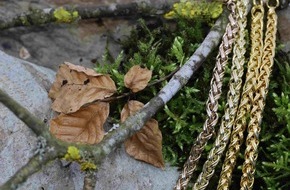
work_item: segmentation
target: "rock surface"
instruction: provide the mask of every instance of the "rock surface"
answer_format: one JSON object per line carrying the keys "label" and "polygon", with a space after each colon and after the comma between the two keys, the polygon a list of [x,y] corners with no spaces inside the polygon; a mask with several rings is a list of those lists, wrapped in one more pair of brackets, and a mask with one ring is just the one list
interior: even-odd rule
{"label": "rock surface", "polygon": [[277,16],[278,14],[278,28],[279,36],[281,41],[284,45],[284,46],[283,50],[288,54],[289,60],[290,58],[290,6],[287,6],[289,7],[283,10],[278,11]]}
{"label": "rock surface", "polygon": [[[47,92],[55,76],[54,71],[30,63],[10,56],[0,51],[0,88],[4,90],[12,97],[36,116],[42,120],[51,118],[52,112],[50,109],[51,102],[47,96]],[[126,154],[123,147],[121,147],[107,157],[102,165],[98,166],[99,170],[97,174],[98,178],[96,189],[126,190],[135,189],[143,190],[153,189],[157,190],[166,189],[170,189],[173,187],[178,175],[177,169],[172,167],[167,166],[165,170],[159,169],[142,162],[137,161],[130,157]],[[17,117],[4,106],[0,104],[0,172],[0,185],[9,179],[16,171],[27,163],[28,159],[32,156],[36,144],[37,138],[30,129],[23,124]],[[43,170],[35,174],[24,183],[19,189],[75,189],[77,190],[82,189],[83,179],[83,175],[76,164],[72,164],[70,168],[64,167],[58,159],[44,167]]]}
{"label": "rock surface", "polygon": [[[118,18],[116,19],[108,19],[84,21],[74,24],[50,24],[42,26],[30,27],[21,27],[0,31],[0,50],[19,58],[19,52],[22,47],[24,47],[30,52],[31,56],[27,61],[56,70],[60,64],[66,61],[92,68],[95,64],[97,59],[100,63],[106,47],[107,45],[112,56],[116,57],[121,52],[119,41],[129,36],[131,30],[136,22],[136,18],[130,19],[131,18],[123,19]],[[42,0],[34,1],[11,0],[0,3],[0,19],[15,16],[15,15],[29,10],[29,8],[53,8],[68,4],[73,5],[79,4],[84,6],[95,5],[108,5],[114,3],[147,2],[155,6],[162,3],[169,3],[177,0],[122,0],[75,0],[71,1],[65,0]]]}

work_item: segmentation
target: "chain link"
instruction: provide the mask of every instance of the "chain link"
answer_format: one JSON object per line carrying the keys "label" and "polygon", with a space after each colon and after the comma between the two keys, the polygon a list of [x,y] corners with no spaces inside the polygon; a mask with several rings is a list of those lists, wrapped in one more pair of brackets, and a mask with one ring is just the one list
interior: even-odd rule
{"label": "chain link", "polygon": [[268,91],[269,79],[272,69],[275,52],[275,42],[276,38],[277,22],[277,16],[275,12],[275,8],[279,5],[277,4],[274,6],[268,6],[269,8],[267,16],[267,24],[263,51],[262,64],[259,70],[259,75],[257,79],[257,84],[255,89],[256,93],[254,99],[253,107],[251,111],[251,118],[248,127],[248,135],[246,140],[245,161],[242,170],[243,174],[241,180],[241,190],[249,190],[253,188],[255,168],[256,162],[258,155],[259,135],[261,130],[260,126],[262,119],[262,115],[265,105],[265,101]]}
{"label": "chain link", "polygon": [[203,126],[203,130],[198,136],[195,143],[192,147],[188,158],[182,170],[178,180],[175,187],[176,190],[186,189],[186,188],[191,177],[196,168],[196,166],[200,158],[202,152],[209,139],[210,139],[214,132],[214,128],[218,121],[218,116],[217,112],[218,106],[218,101],[221,95],[222,87],[222,82],[224,75],[224,71],[228,61],[228,56],[231,51],[234,40],[235,35],[238,31],[238,27],[236,19],[236,13],[235,2],[230,0],[226,3],[231,12],[229,16],[229,22],[226,28],[225,34],[223,35],[221,44],[220,44],[215,67],[213,71],[213,77],[210,84],[211,88],[209,92],[209,96],[206,104],[207,118]]}
{"label": "chain link", "polygon": [[237,1],[237,21],[239,29],[233,50],[233,55],[231,71],[231,78],[229,84],[229,90],[227,96],[227,102],[224,115],[222,119],[220,128],[217,135],[214,145],[210,152],[206,162],[204,163],[202,171],[192,189],[202,190],[206,188],[209,183],[210,178],[212,177],[215,171],[215,168],[219,161],[225,149],[227,144],[230,137],[232,127],[234,123],[239,103],[242,85],[242,78],[244,71],[243,66],[245,62],[246,42],[245,37],[246,33],[247,15],[246,5],[250,1],[245,0],[241,1]]}
{"label": "chain link", "polygon": [[246,76],[246,80],[243,89],[242,96],[238,110],[235,122],[231,136],[230,142],[222,168],[218,185],[218,189],[229,189],[230,184],[231,182],[232,172],[235,166],[238,153],[243,140],[243,133],[246,128],[247,124],[247,116],[251,109],[254,97],[254,88],[256,84],[256,77],[258,77],[258,69],[261,64],[263,49],[260,47],[263,47],[263,22],[264,10],[263,5],[257,4],[252,7],[251,13],[252,17],[251,32],[251,38],[252,42],[250,59],[248,63],[248,68]]}

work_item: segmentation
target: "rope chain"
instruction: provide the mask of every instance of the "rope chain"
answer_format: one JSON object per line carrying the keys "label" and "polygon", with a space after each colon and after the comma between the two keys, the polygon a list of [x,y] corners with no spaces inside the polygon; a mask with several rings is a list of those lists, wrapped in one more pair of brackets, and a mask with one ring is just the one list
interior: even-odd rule
{"label": "rope chain", "polygon": [[254,99],[253,107],[251,111],[251,118],[248,127],[248,135],[246,141],[245,159],[242,170],[243,174],[241,178],[241,182],[240,184],[242,190],[249,190],[253,188],[254,180],[255,167],[258,155],[259,135],[261,130],[260,126],[262,119],[262,115],[265,105],[265,100],[268,92],[269,80],[270,75],[272,70],[273,62],[274,62],[276,33],[277,27],[277,16],[275,12],[275,7],[270,6],[268,5],[269,8],[267,16],[267,24],[265,36],[263,52],[262,63],[261,67],[259,69],[259,75],[257,79],[257,84],[255,89],[256,93]]}
{"label": "rope chain", "polygon": [[218,101],[221,95],[222,87],[222,82],[224,75],[224,71],[228,61],[228,56],[231,51],[234,40],[234,36],[238,31],[238,27],[236,19],[236,13],[235,2],[231,0],[227,1],[227,5],[231,12],[228,17],[230,22],[227,24],[225,33],[222,38],[222,41],[219,47],[219,52],[216,59],[216,64],[213,70],[213,76],[210,84],[211,88],[209,92],[209,96],[206,104],[207,118],[203,126],[203,130],[198,136],[195,143],[192,147],[188,159],[184,165],[178,180],[174,189],[178,190],[185,189],[187,186],[195,169],[207,142],[210,139],[214,132],[214,128],[218,121],[218,116],[217,112],[218,106]]}
{"label": "rope chain", "polygon": [[247,68],[248,66],[245,83],[243,89],[242,96],[238,110],[235,123],[233,129],[229,146],[226,155],[222,168],[218,185],[218,189],[229,189],[230,184],[231,182],[232,172],[235,166],[238,153],[243,140],[243,134],[246,128],[247,122],[247,114],[249,114],[254,97],[254,87],[256,84],[256,80],[258,69],[261,64],[263,49],[260,47],[263,47],[263,21],[264,9],[262,5],[254,5],[251,11],[252,16],[251,33],[251,38],[252,42],[250,58]]}
{"label": "rope chain", "polygon": [[215,172],[215,168],[219,161],[225,149],[230,137],[233,124],[234,124],[235,119],[238,108],[240,97],[242,85],[242,78],[244,71],[243,67],[245,62],[246,42],[245,37],[246,34],[247,14],[246,6],[248,2],[247,0],[237,1],[237,21],[239,29],[233,50],[233,55],[231,71],[231,78],[229,84],[229,90],[227,96],[227,102],[224,115],[222,119],[220,128],[213,147],[210,152],[206,162],[204,163],[202,171],[192,189],[201,190],[206,188],[209,183],[209,181]]}

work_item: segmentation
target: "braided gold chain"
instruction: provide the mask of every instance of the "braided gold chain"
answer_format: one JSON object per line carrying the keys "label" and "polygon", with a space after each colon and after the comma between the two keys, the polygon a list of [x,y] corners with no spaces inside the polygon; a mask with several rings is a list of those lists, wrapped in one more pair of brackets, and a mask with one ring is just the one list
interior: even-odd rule
{"label": "braided gold chain", "polygon": [[220,128],[217,135],[214,145],[210,152],[206,162],[204,163],[202,172],[198,177],[196,182],[193,187],[193,189],[202,190],[206,188],[208,184],[210,179],[213,175],[215,171],[215,168],[219,161],[221,156],[225,149],[231,134],[232,126],[233,126],[238,108],[240,97],[242,85],[242,78],[244,71],[243,66],[245,62],[246,42],[245,37],[246,33],[247,15],[246,5],[250,2],[247,0],[237,1],[236,5],[237,7],[237,21],[239,29],[233,50],[233,55],[231,71],[231,78],[229,84],[229,90],[227,96],[227,103],[225,109],[225,113],[222,119]]}
{"label": "braided gold chain", "polygon": [[219,52],[216,59],[216,63],[215,67],[213,71],[213,76],[210,84],[211,88],[209,92],[209,96],[206,104],[207,118],[203,126],[203,130],[198,136],[195,143],[192,147],[188,159],[184,165],[178,180],[174,189],[179,190],[186,188],[191,177],[196,168],[196,166],[200,158],[206,144],[209,139],[210,139],[214,132],[214,128],[218,121],[218,116],[217,112],[218,106],[218,101],[221,95],[222,87],[222,82],[224,75],[224,71],[228,61],[228,56],[231,51],[233,42],[234,44],[235,35],[238,31],[238,27],[236,19],[236,13],[235,2],[231,0],[227,1],[227,5],[231,12],[228,17],[230,22],[227,24],[225,33],[222,38],[222,41],[219,47]]}
{"label": "braided gold chain", "polygon": [[243,174],[241,178],[241,190],[247,190],[252,189],[254,182],[255,165],[258,155],[259,134],[261,129],[260,126],[262,119],[262,115],[265,105],[265,100],[267,95],[269,83],[269,79],[272,69],[275,52],[275,46],[277,22],[277,16],[275,12],[275,8],[277,7],[279,2],[277,1],[275,6],[270,6],[268,5],[269,9],[267,15],[267,24],[264,43],[262,62],[261,66],[259,69],[259,73],[255,90],[256,91],[254,99],[253,107],[251,111],[251,118],[248,127],[248,135],[246,141],[245,159],[242,170]]}
{"label": "braided gold chain", "polygon": [[234,169],[238,153],[243,140],[243,133],[246,128],[247,124],[247,120],[246,118],[250,111],[253,100],[254,94],[254,87],[256,84],[256,80],[258,69],[261,64],[263,49],[260,47],[263,47],[263,20],[264,10],[263,6],[259,4],[255,4],[251,11],[252,18],[251,31],[251,38],[252,42],[250,59],[248,63],[248,68],[246,76],[246,80],[243,89],[242,96],[238,110],[235,122],[231,136],[231,138],[227,153],[222,167],[222,171],[220,175],[220,179],[218,185],[218,189],[229,189],[233,169]]}

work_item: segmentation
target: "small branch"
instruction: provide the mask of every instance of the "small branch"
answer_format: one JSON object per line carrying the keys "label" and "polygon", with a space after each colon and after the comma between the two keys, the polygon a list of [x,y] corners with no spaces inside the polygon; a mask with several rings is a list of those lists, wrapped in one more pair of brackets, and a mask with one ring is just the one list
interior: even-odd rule
{"label": "small branch", "polygon": [[40,156],[37,154],[32,157],[27,164],[17,171],[5,184],[0,187],[1,190],[6,190],[17,189],[20,184],[26,181],[28,177],[29,177],[33,174],[41,169],[44,165],[50,161],[55,159],[59,156],[57,152],[58,151],[50,151],[41,156]]}
{"label": "small branch", "polygon": [[1,102],[8,108],[20,119],[36,134],[39,136],[43,136],[45,135],[46,127],[44,123],[33,115],[26,109],[19,104],[19,103],[14,100],[2,90],[0,88],[0,102]]}
{"label": "small branch", "polygon": [[132,16],[136,18],[141,17],[146,17],[161,16],[165,13],[170,9],[170,4],[165,4],[160,7],[153,7],[150,4],[143,2],[139,3],[119,4],[113,4],[106,6],[99,6],[79,7],[81,6],[75,7],[64,7],[71,15],[75,11],[77,11],[79,17],[69,20],[60,20],[55,17],[54,13],[57,9],[50,8],[46,9],[34,9],[30,11],[17,16],[11,19],[8,18],[0,21],[0,29],[6,29],[14,27],[25,26],[30,26],[39,25],[56,22],[62,22],[64,23],[73,22],[77,19],[95,19],[115,17],[127,17],[132,18]]}
{"label": "small branch", "polygon": [[157,80],[152,82],[153,83],[149,83],[147,87],[150,87],[162,82],[172,77],[180,68],[181,67],[177,67],[177,69],[176,69],[168,75]]}
{"label": "small branch", "polygon": [[129,96],[133,94],[134,94],[134,93],[130,91],[131,92],[127,92],[122,94],[118,96],[114,96],[106,98],[102,100],[98,100],[96,101],[105,102],[110,102],[118,100]]}
{"label": "small branch", "polygon": [[[110,102],[118,100],[129,96],[133,94],[136,94],[131,91],[130,92],[124,93],[118,96],[114,96],[106,98],[102,100],[97,100],[96,103],[97,101],[102,102]],[[153,86],[166,80],[173,76],[180,68],[179,67],[172,72],[166,76],[159,79],[148,84],[146,88]],[[141,90],[140,92],[142,92]]]}
{"label": "small branch", "polygon": [[95,173],[95,172],[90,171],[88,172],[87,172],[84,178],[84,183],[83,190],[94,190],[95,188],[95,186],[97,181],[97,177]]}
{"label": "small branch", "polygon": [[65,153],[66,149],[66,147],[70,145],[71,144],[61,141],[60,141],[53,137],[50,133],[46,124],[37,118],[25,108],[16,101],[14,100],[1,89],[0,90],[0,102],[2,103],[11,111],[22,121],[39,137],[41,137],[45,138],[47,145],[52,146],[60,153]]}

